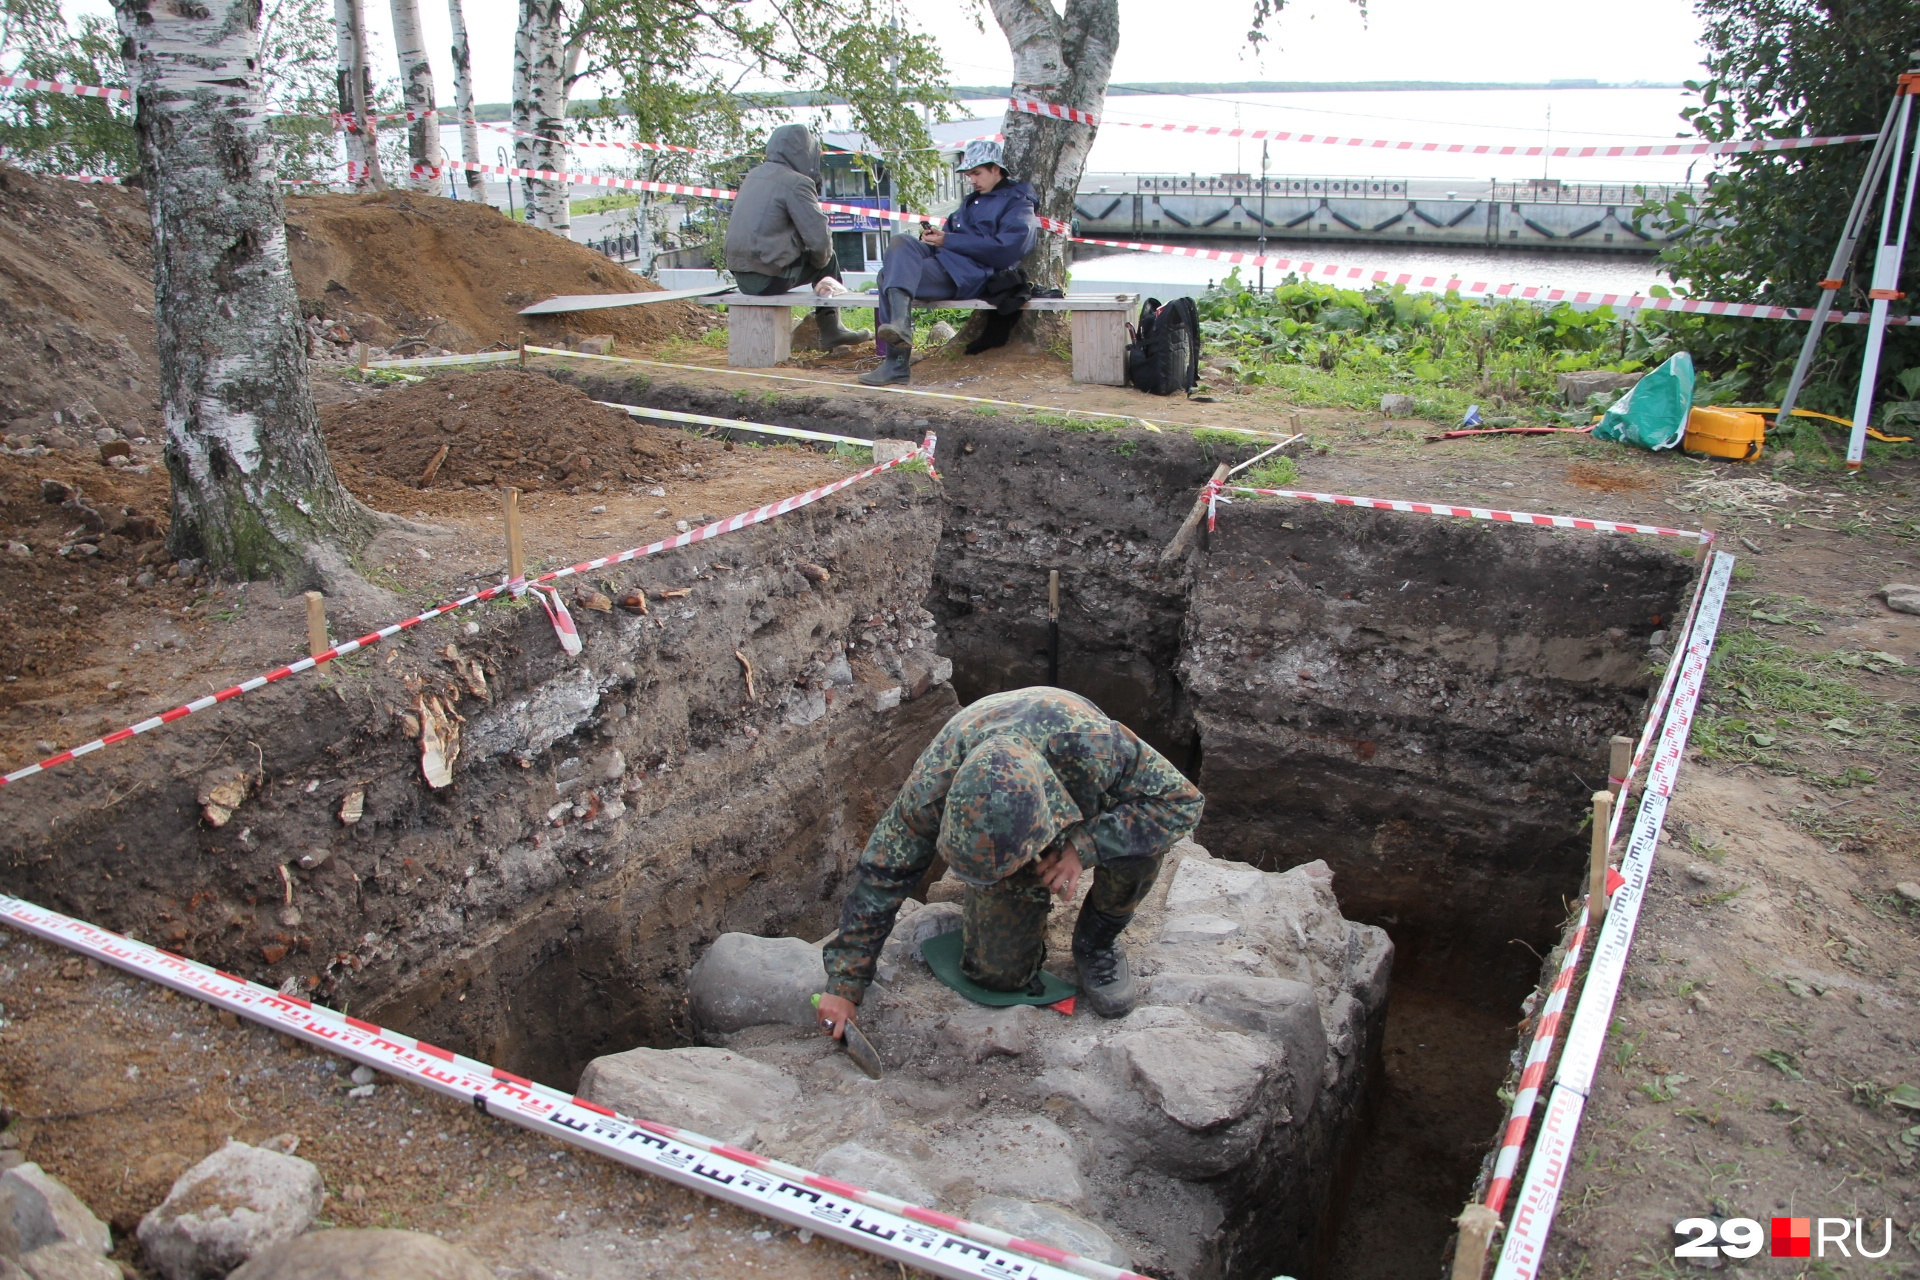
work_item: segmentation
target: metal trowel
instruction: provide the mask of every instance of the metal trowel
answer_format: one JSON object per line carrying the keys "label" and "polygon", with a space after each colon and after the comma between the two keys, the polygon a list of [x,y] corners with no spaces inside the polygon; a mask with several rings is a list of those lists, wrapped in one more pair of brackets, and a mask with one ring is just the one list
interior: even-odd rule
{"label": "metal trowel", "polygon": [[[884,1067],[879,1055],[870,1042],[853,1022],[844,1023],[840,1040],[849,1057],[860,1070],[874,1080],[883,1079]],[[816,994],[812,999],[816,1009],[820,999]]]}

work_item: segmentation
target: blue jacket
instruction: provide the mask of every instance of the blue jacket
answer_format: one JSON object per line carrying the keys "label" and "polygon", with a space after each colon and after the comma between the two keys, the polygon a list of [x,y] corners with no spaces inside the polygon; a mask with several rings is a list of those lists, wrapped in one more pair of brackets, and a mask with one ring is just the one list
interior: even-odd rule
{"label": "blue jacket", "polygon": [[956,284],[958,298],[977,298],[993,272],[1018,264],[1032,248],[1037,231],[1035,194],[1029,183],[1004,181],[987,193],[969,192],[957,210],[945,220],[946,244],[935,250],[936,258]]}

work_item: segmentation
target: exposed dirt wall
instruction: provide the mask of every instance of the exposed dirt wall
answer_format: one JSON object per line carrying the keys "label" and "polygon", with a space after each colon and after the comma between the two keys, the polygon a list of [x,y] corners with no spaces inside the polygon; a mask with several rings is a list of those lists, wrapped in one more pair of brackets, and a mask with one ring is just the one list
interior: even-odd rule
{"label": "exposed dirt wall", "polygon": [[[681,975],[698,950],[725,928],[825,933],[837,909],[840,879],[918,751],[954,706],[921,609],[940,514],[929,478],[891,475],[777,521],[616,571],[580,589],[646,587],[652,612],[575,610],[586,652],[569,660],[536,609],[504,605],[438,624],[311,678],[272,687],[143,741],[43,778],[14,801],[0,881],[9,890],[276,986],[285,985],[559,1085],[605,1048],[675,1042]],[[464,720],[453,786],[434,792],[421,781],[414,695],[440,695]],[[197,797],[222,771],[244,779],[248,794],[223,827],[208,826]],[[364,817],[349,827],[338,819],[344,795],[364,788]],[[802,561],[829,567],[833,577],[816,585],[796,570]]]}

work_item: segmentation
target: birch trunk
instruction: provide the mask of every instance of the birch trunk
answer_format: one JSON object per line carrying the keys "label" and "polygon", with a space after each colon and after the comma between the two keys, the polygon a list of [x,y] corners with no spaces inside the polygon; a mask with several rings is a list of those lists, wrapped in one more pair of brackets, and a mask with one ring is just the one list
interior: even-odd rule
{"label": "birch trunk", "polygon": [[[512,116],[516,134],[514,146],[517,167],[565,172],[567,165],[565,138],[567,103],[565,16],[563,0],[520,0],[515,44]],[[523,180],[528,224],[566,237],[570,233],[570,184],[531,178]]]}
{"label": "birch trunk", "polygon": [[358,12],[359,0],[334,0],[337,52],[336,86],[339,112],[345,121],[345,155],[350,165],[349,180],[356,191],[373,190],[379,186],[377,129],[365,105],[372,93],[369,71],[359,49],[356,36],[363,28]]}
{"label": "birch trunk", "polygon": [[[471,56],[462,0],[448,0],[452,41],[451,54],[462,159],[472,165],[480,162],[478,133],[473,111],[471,65]],[[484,202],[486,198],[486,175],[468,168],[464,173],[466,187],[472,200]]]}
{"label": "birch trunk", "polygon": [[[1119,37],[1117,0],[1067,0],[1064,15],[1055,12],[1049,0],[990,0],[992,12],[1008,41],[1014,63],[1013,94],[1101,114]],[[1034,185],[1040,215],[1068,223],[1073,219],[1075,196],[1097,129],[1083,124],[1009,110],[1004,123],[1006,166],[1011,176]],[[1065,288],[1072,249],[1065,237],[1043,232],[1024,264],[1030,279],[1041,288]]]}
{"label": "birch trunk", "polygon": [[441,159],[433,77],[422,34],[417,0],[391,0],[390,6],[404,102],[411,119],[407,123],[408,145],[410,164],[409,185],[418,192],[437,190],[437,177],[430,171],[439,169]]}
{"label": "birch trunk", "polygon": [[330,584],[346,567],[345,555],[372,534],[374,517],[340,486],[326,453],[307,379],[304,333],[290,265],[275,166],[275,146],[258,78],[256,0],[214,0],[206,6],[173,0],[116,0],[115,7],[135,96],[136,132],[151,218],[165,457],[173,487],[168,547],[176,556],[203,558],[210,569],[251,578],[278,576],[296,588]]}

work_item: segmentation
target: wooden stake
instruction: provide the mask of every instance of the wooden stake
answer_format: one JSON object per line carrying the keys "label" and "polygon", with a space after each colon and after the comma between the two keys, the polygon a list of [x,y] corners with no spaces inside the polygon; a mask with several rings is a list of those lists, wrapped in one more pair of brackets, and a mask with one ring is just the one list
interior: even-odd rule
{"label": "wooden stake", "polygon": [[1048,584],[1049,612],[1049,661],[1048,684],[1057,687],[1059,679],[1060,632],[1059,621],[1059,570],[1050,570]]}
{"label": "wooden stake", "polygon": [[1605,790],[1593,793],[1593,825],[1589,893],[1589,933],[1596,933],[1606,913],[1607,907],[1606,889],[1610,840],[1610,820],[1613,795]]}
{"label": "wooden stake", "polygon": [[1611,738],[1611,754],[1609,770],[1608,789],[1613,796],[1619,797],[1625,784],[1626,776],[1631,763],[1634,742],[1631,738],[1617,735]]}
{"label": "wooden stake", "polygon": [[[1194,534],[1205,517],[1208,505],[1203,491],[1173,539],[1159,557],[1159,562],[1164,565],[1172,563],[1184,553]],[[1228,464],[1218,464],[1213,475],[1213,482],[1222,482],[1227,476],[1229,469]]]}
{"label": "wooden stake", "polygon": [[305,595],[309,650],[310,656],[317,656],[330,648],[323,594],[317,591],[306,591]]}
{"label": "wooden stake", "polygon": [[528,367],[528,362],[529,358],[527,349],[527,345],[524,341],[519,344],[518,351],[518,363],[520,368],[524,369]]}
{"label": "wooden stake", "polygon": [[524,560],[521,535],[519,504],[520,490],[509,486],[506,501],[506,519],[508,576],[510,581],[517,581],[524,576]]}
{"label": "wooden stake", "polygon": [[1474,1203],[1467,1206],[1455,1221],[1459,1233],[1450,1280],[1480,1280],[1492,1239],[1501,1227],[1500,1216],[1483,1204]]}
{"label": "wooden stake", "polygon": [[1059,619],[1059,592],[1060,576],[1058,570],[1049,570],[1048,594],[1049,598],[1049,620],[1057,623]]}

